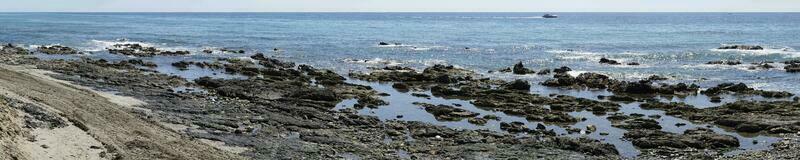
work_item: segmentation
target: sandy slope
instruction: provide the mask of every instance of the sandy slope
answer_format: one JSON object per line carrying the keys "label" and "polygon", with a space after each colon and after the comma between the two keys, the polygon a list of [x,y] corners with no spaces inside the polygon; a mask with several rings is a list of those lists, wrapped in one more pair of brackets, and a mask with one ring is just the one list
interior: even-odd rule
{"label": "sandy slope", "polygon": [[[126,159],[244,159],[237,155],[217,149],[201,142],[188,139],[179,134],[129,114],[128,110],[144,103],[131,98],[116,96],[99,92],[53,79],[45,75],[43,71],[23,67],[0,65],[0,93],[12,98],[31,103],[35,103],[54,110],[64,118],[71,122],[69,127],[50,130],[44,129],[38,129],[25,133],[17,127],[20,115],[12,114],[4,114],[17,112],[4,106],[0,106],[4,109],[1,123],[3,136],[0,136],[2,151],[0,159],[11,159],[15,158],[26,159],[92,159],[120,157]],[[29,142],[24,140],[27,135],[35,135],[37,141]],[[101,150],[110,153],[103,157],[99,157]]]}

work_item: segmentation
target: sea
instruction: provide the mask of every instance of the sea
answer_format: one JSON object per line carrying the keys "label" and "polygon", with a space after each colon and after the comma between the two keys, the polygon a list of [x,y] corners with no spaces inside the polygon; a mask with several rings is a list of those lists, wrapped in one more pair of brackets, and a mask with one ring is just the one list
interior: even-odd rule
{"label": "sea", "polygon": [[[370,67],[403,66],[421,69],[436,64],[446,64],[476,71],[486,77],[502,79],[523,79],[537,83],[553,77],[546,75],[515,75],[496,71],[521,62],[527,67],[537,70],[567,66],[573,69],[572,74],[591,72],[606,74],[616,79],[637,80],[654,75],[669,77],[664,83],[695,83],[706,89],[725,82],[744,83],[753,88],[800,93],[800,74],[786,73],[781,62],[800,58],[800,13],[556,13],[560,18],[541,18],[546,13],[0,13],[0,43],[11,43],[31,48],[43,45],[62,45],[80,49],[84,54],[78,56],[36,55],[41,58],[64,59],[84,57],[110,59],[136,58],[109,54],[105,50],[115,44],[136,43],[168,50],[189,50],[193,55],[178,57],[143,57],[165,66],[179,60],[207,60],[219,57],[246,57],[259,52],[279,59],[333,70],[344,75],[350,72],[368,71]],[[540,122],[528,122],[522,117],[516,117],[481,109],[470,105],[469,101],[438,98],[424,99],[397,92],[386,84],[348,80],[352,83],[363,84],[394,95],[386,98],[392,106],[375,109],[362,109],[362,114],[379,116],[383,120],[397,119],[398,115],[405,115],[405,120],[423,121],[455,128],[501,130],[497,127],[500,121],[524,121],[533,128]],[[774,137],[743,135],[707,124],[695,124],[679,118],[664,115],[663,111],[645,110],[634,103],[623,105],[623,113],[628,114],[637,113],[662,116],[659,120],[665,131],[679,133],[694,126],[713,128],[717,132],[736,136],[742,143],[742,151],[765,149],[778,140]],[[621,136],[625,131],[614,127],[602,116],[584,112],[576,112],[571,115],[590,119],[571,127],[581,128],[590,125],[598,126],[600,131],[593,133],[568,133],[559,125],[546,125],[560,134],[577,137],[585,136],[614,144],[625,157],[633,157],[641,153]],[[437,104],[461,104],[463,108],[483,114],[499,114],[504,120],[491,122],[485,126],[477,126],[465,122],[438,122],[429,114],[410,104],[416,100]],[[575,91],[551,89],[536,85],[532,92],[542,94],[557,93],[589,98],[611,94],[603,91]],[[664,100],[686,102],[701,107],[715,107],[705,96],[664,98]],[[213,74],[159,67],[159,71],[192,79]],[[720,50],[721,45],[761,45],[764,50]],[[226,53],[202,53],[205,49],[221,49],[246,50],[246,54]],[[612,65],[597,63],[602,57],[626,63],[635,62],[641,65]],[[742,61],[742,65],[714,65],[705,63],[719,60]],[[773,62],[773,69],[752,69],[753,63]],[[351,107],[355,100],[347,100],[335,109]],[[724,102],[730,102],[743,97],[726,97]],[[688,123],[687,127],[675,127],[675,123]],[[390,45],[378,45],[381,41]],[[611,132],[600,136],[599,132]]]}

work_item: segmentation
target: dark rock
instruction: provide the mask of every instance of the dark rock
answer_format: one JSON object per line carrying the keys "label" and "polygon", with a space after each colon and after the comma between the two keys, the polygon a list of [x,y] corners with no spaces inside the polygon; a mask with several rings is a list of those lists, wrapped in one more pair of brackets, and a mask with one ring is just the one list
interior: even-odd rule
{"label": "dark rock", "polygon": [[562,66],[562,67],[554,69],[553,72],[558,73],[565,73],[571,71],[572,71],[572,69],[568,67],[564,66]]}
{"label": "dark rock", "polygon": [[715,97],[710,97],[710,102],[715,103],[720,103],[722,102],[722,98],[717,96],[713,96]]}
{"label": "dark rock", "polygon": [[38,47],[38,51],[39,51],[46,54],[76,54],[80,53],[76,50],[69,47],[62,46],[58,45],[55,45],[51,46],[42,46]]}
{"label": "dark rock", "polygon": [[515,121],[510,123],[502,122],[500,124],[500,128],[511,133],[517,133],[528,132],[532,131],[523,124],[525,123]]}
{"label": "dark rock", "polygon": [[728,135],[722,135],[714,133],[712,130],[704,128],[696,128],[687,130],[681,135],[666,132],[657,130],[633,130],[624,134],[625,139],[630,139],[635,146],[640,148],[649,149],[665,147],[682,149],[685,148],[708,149],[716,149],[733,148],[739,146],[739,142],[735,137]]}
{"label": "dark rock", "polygon": [[432,96],[426,94],[420,93],[411,93],[412,96],[417,97],[428,98]]}
{"label": "dark rock", "polygon": [[599,63],[606,64],[615,65],[619,65],[622,63],[619,63],[619,62],[615,60],[611,60],[606,58],[601,58],[599,62]]}
{"label": "dark rock", "polygon": [[632,119],[622,121],[620,124],[614,124],[613,126],[618,128],[629,129],[641,129],[654,130],[658,130],[662,128],[657,121],[656,121],[652,119],[639,118],[636,118]]}
{"label": "dark rock", "polygon": [[474,117],[480,114],[466,110],[446,105],[436,105],[424,103],[415,102],[414,104],[417,105],[424,107],[425,110],[435,116],[437,120],[446,121],[459,121],[465,118],[466,118]]}
{"label": "dark rock", "polygon": [[726,50],[729,49],[748,50],[763,50],[764,48],[760,46],[742,45],[728,45],[720,47],[718,49]]}
{"label": "dark rock", "polygon": [[487,119],[481,118],[471,117],[473,118],[469,118],[468,121],[469,123],[479,125],[485,125],[488,121]]}
{"label": "dark rock", "polygon": [[523,62],[520,62],[514,65],[512,70],[514,74],[522,75],[527,74],[531,74],[536,73],[536,72],[527,68],[526,69],[522,63]]}
{"label": "dark rock", "polygon": [[723,61],[719,60],[721,61],[712,61],[705,63],[708,64],[725,65],[738,65],[743,63],[740,61],[729,61],[727,60]]}
{"label": "dark rock", "polygon": [[700,92],[707,95],[717,95],[726,93],[731,92],[729,93],[747,94],[758,95],[769,98],[785,98],[793,96],[794,94],[788,92],[782,91],[770,91],[756,90],[747,86],[746,84],[742,83],[734,84],[736,83],[724,83],[714,87],[710,88],[704,91]]}
{"label": "dark rock", "polygon": [[395,89],[401,92],[405,92],[409,91],[409,86],[407,84],[403,83],[395,83],[391,86]]}
{"label": "dark rock", "polygon": [[785,72],[794,73],[800,73],[800,63],[792,63],[794,64],[790,64],[784,67],[784,69],[787,71]]}
{"label": "dark rock", "polygon": [[530,90],[531,85],[527,82],[529,81],[521,80],[515,80],[504,85],[504,88],[511,90],[517,90],[526,91]]}
{"label": "dark rock", "polygon": [[543,69],[538,72],[536,73],[539,75],[546,75],[550,73],[551,71],[548,69]]}

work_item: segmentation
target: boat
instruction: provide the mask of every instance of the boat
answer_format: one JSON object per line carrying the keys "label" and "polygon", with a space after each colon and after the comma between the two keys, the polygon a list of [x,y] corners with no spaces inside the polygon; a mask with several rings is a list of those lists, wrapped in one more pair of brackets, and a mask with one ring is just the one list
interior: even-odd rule
{"label": "boat", "polygon": [[548,14],[546,14],[541,17],[545,18],[558,18],[558,15]]}

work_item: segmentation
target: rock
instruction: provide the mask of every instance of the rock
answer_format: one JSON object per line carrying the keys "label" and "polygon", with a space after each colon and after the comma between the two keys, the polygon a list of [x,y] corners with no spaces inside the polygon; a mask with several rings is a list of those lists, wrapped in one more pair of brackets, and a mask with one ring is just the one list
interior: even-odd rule
{"label": "rock", "polygon": [[271,58],[266,57],[262,54],[258,53],[260,54],[256,54],[250,57],[251,58],[255,60],[258,60],[260,65],[261,65],[268,68],[292,68],[296,65],[292,62],[283,62],[279,60]]}
{"label": "rock", "polygon": [[587,125],[586,128],[587,131],[591,132],[595,132],[597,129],[595,125]]}
{"label": "rock", "polygon": [[726,65],[738,65],[743,63],[740,61],[729,61],[727,60],[723,61],[719,60],[721,61],[712,61],[705,63],[708,64],[723,65],[723,64]]}
{"label": "rock", "polygon": [[38,51],[39,51],[46,54],[78,54],[79,52],[69,47],[62,46],[58,45],[54,45],[52,46],[42,46],[38,47]]}
{"label": "rock", "polygon": [[704,91],[701,91],[702,94],[711,95],[717,95],[726,93],[749,94],[754,95],[758,95],[769,98],[784,98],[791,97],[795,94],[783,91],[770,91],[756,90],[747,86],[746,84],[742,83],[734,84],[736,83],[724,83],[714,87],[710,88]]}
{"label": "rock", "polygon": [[540,123],[537,123],[537,125],[536,129],[539,130],[545,130],[546,128],[546,126]]}
{"label": "rock", "polygon": [[646,80],[651,81],[657,81],[668,80],[668,78],[662,76],[656,75],[651,75],[651,76],[646,79]]}
{"label": "rock", "polygon": [[617,60],[612,60],[605,58],[601,58],[599,62],[599,63],[606,64],[615,65],[619,65],[622,64],[616,61]]}
{"label": "rock", "polygon": [[492,114],[483,116],[484,119],[495,120],[500,120],[500,118],[495,115],[490,115]]}
{"label": "rock", "polygon": [[469,118],[468,121],[470,123],[478,125],[485,125],[488,121],[487,119],[481,118],[471,117],[473,118]]}
{"label": "rock", "polygon": [[553,70],[553,72],[558,73],[565,73],[571,71],[572,71],[572,69],[568,67],[564,66],[561,67]]}
{"label": "rock", "polygon": [[714,97],[710,97],[710,102],[715,103],[720,103],[722,102],[722,98],[718,96],[712,96]]}
{"label": "rock", "polygon": [[191,65],[194,63],[190,62],[184,61],[181,61],[177,62],[170,64],[174,67],[178,68],[180,70],[187,70],[189,65]]}
{"label": "rock", "polygon": [[0,54],[20,54],[22,55],[27,54],[31,54],[27,49],[20,47],[14,45],[10,43],[8,43],[8,44],[0,46]]}
{"label": "rock", "polygon": [[743,123],[736,126],[735,130],[740,132],[755,133],[768,129],[770,126],[766,124],[756,123],[749,122],[747,123]]}
{"label": "rock", "polygon": [[618,128],[629,129],[643,129],[654,130],[658,130],[662,128],[657,121],[656,121],[652,119],[638,118],[633,118],[635,119],[630,119],[622,121],[621,123],[612,125],[613,126]]}
{"label": "rock", "polygon": [[383,46],[390,45],[389,43],[383,42],[379,42],[379,45]]}
{"label": "rock", "polygon": [[114,54],[130,55],[133,56],[148,57],[158,55],[170,56],[183,55],[187,55],[191,53],[187,51],[162,51],[153,47],[147,47],[140,44],[134,43],[128,43],[126,44],[117,44],[113,45],[113,48],[108,48],[109,53]]}
{"label": "rock", "polygon": [[640,65],[640,63],[636,62],[631,62],[627,63],[627,65]]}
{"label": "rock", "polygon": [[749,67],[748,69],[752,70],[761,69],[767,70],[770,69],[775,68],[775,66],[773,66],[766,62],[762,62],[760,63],[753,63],[753,66]]}
{"label": "rock", "polygon": [[676,123],[675,126],[678,127],[686,126],[688,124],[684,123]]}
{"label": "rock", "polygon": [[792,63],[794,64],[790,64],[784,67],[784,69],[787,71],[785,72],[794,73],[800,73],[800,63]]}
{"label": "rock", "polygon": [[424,107],[425,110],[435,116],[437,120],[446,121],[459,121],[465,118],[476,117],[474,116],[480,115],[477,113],[462,109],[453,107],[448,105],[436,105],[424,103],[415,102],[414,104],[417,105]]}
{"label": "rock", "polygon": [[525,123],[515,121],[510,123],[502,122],[500,124],[500,128],[511,133],[517,133],[528,132],[532,131],[523,124]]}
{"label": "rock", "polygon": [[739,142],[735,137],[728,135],[722,135],[714,133],[712,130],[704,128],[696,128],[694,129],[688,129],[681,135],[666,132],[658,130],[635,130],[625,133],[624,138],[631,140],[634,146],[645,149],[649,149],[665,147],[682,149],[685,148],[708,149],[721,149],[739,147]]}
{"label": "rock", "polygon": [[[389,105],[388,104],[388,102],[382,100],[382,99],[370,96],[366,96],[359,98],[357,102],[354,106],[354,108],[365,108],[363,107],[372,108],[376,108],[379,106]],[[333,95],[320,95],[324,98],[333,98],[331,97],[326,97],[329,96],[335,96]],[[319,99],[325,100],[326,99],[318,98]]]}
{"label": "rock", "polygon": [[522,63],[523,62],[520,62],[514,65],[512,70],[514,74],[521,75],[536,73],[536,72],[527,68],[526,69]]}
{"label": "rock", "polygon": [[417,97],[426,98],[430,98],[431,96],[426,94],[420,93],[411,93],[412,96]]}
{"label": "rock", "polygon": [[551,71],[548,69],[544,69],[540,70],[538,73],[537,71],[537,75],[546,75],[550,73]]}
{"label": "rock", "polygon": [[608,100],[612,101],[625,102],[633,102],[638,101],[634,98],[629,96],[623,96],[615,95],[611,95],[613,96],[608,96]]}
{"label": "rock", "polygon": [[747,50],[763,50],[764,48],[760,46],[742,45],[725,45],[727,46],[722,46],[717,49],[726,50],[730,49]]}
{"label": "rock", "polygon": [[521,80],[515,80],[504,85],[504,88],[511,90],[529,91],[531,86],[528,82],[529,81]]}
{"label": "rock", "polygon": [[395,89],[402,92],[406,92],[409,91],[409,86],[407,84],[403,83],[395,83],[391,86]]}

